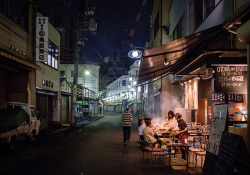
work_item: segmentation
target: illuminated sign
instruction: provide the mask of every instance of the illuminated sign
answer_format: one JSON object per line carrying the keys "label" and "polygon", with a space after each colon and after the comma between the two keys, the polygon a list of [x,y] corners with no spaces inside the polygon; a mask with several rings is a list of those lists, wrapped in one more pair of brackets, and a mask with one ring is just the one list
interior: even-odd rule
{"label": "illuminated sign", "polygon": [[216,72],[215,91],[218,93],[237,93],[235,92],[242,93],[246,93],[247,89],[247,66],[218,66],[220,67],[216,67]]}
{"label": "illuminated sign", "polygon": [[37,17],[36,20],[36,61],[44,62],[48,62],[48,17]]}

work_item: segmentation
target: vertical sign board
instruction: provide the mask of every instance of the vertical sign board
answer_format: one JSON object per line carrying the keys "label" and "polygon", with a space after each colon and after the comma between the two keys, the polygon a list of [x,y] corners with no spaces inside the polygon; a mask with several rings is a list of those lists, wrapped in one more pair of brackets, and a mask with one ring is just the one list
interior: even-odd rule
{"label": "vertical sign board", "polygon": [[214,114],[214,118],[213,116],[212,122],[209,139],[208,147],[208,151],[213,154],[218,155],[219,148],[221,136],[223,131],[225,130],[225,126],[227,118],[228,104],[223,104],[219,105],[215,105]]}
{"label": "vertical sign board", "polygon": [[37,17],[36,20],[36,61],[43,62],[47,62],[48,64],[48,17]]}
{"label": "vertical sign board", "polygon": [[221,140],[220,141],[220,145],[218,155],[218,159],[216,164],[215,165],[215,175],[230,175],[234,173],[235,164],[239,146],[240,141],[242,138],[242,136],[237,135],[224,131],[222,134]]}
{"label": "vertical sign board", "polygon": [[215,174],[215,163],[216,163],[218,159],[218,155],[221,137],[222,135],[222,133],[225,129],[226,122],[227,118],[228,104],[216,104],[215,107],[214,112],[214,116],[212,119],[212,123],[210,132],[209,141],[207,149],[205,161],[203,169],[203,173],[204,175],[208,175]]}

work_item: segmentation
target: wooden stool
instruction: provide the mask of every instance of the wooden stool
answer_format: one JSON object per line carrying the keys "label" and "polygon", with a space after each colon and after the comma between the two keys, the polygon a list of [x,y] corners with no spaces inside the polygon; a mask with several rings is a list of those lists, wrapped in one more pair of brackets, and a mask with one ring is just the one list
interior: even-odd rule
{"label": "wooden stool", "polygon": [[189,160],[188,160],[190,163],[191,154],[193,154],[193,163],[194,161],[194,153],[197,152],[202,152],[204,150],[193,148],[189,148],[189,152],[190,156],[189,154]]}
{"label": "wooden stool", "polygon": [[205,151],[201,152],[195,152],[196,156],[196,164],[197,162],[197,155],[200,156],[201,156],[201,168],[202,170],[203,157],[204,155],[205,157],[206,153]]}

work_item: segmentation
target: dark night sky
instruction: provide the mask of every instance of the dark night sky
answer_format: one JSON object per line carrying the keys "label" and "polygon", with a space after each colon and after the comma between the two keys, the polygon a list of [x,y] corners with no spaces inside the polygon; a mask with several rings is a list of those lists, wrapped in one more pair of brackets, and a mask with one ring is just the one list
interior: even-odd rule
{"label": "dark night sky", "polygon": [[[81,48],[82,54],[81,59],[82,59],[103,64],[103,62],[98,55],[98,52],[103,58],[107,56],[113,57],[113,50],[116,49],[117,51],[117,56],[119,56],[119,50],[122,50],[126,55],[128,48],[121,43],[126,39],[125,29],[133,27],[136,17],[139,12],[142,5],[143,0],[89,0],[89,7],[94,6],[96,9],[93,18],[96,18],[98,21],[98,33],[94,35],[89,32],[91,31],[82,31],[82,37],[89,39],[84,41],[85,46]],[[74,20],[74,25],[77,21],[77,12],[78,6],[74,4],[80,0],[43,0],[39,2],[39,10],[43,11],[50,10],[54,11],[56,15],[72,15]],[[136,28],[139,30],[136,30],[131,43],[139,47],[144,47],[149,38],[150,30],[150,16],[152,12],[153,0],[148,0],[146,5],[143,10],[141,18]],[[129,64],[134,62],[134,60],[128,60]],[[75,31],[77,30],[75,24],[74,30]],[[75,41],[74,43],[74,49],[75,47]],[[73,33],[76,35],[76,32]],[[71,5],[67,5],[70,3]]]}
{"label": "dark night sky", "polygon": [[[99,32],[95,35],[90,34],[90,32],[83,32],[84,37],[86,36],[98,51],[103,57],[108,56],[113,56],[113,49],[126,51],[128,49],[121,43],[126,39],[126,35],[124,31],[127,28],[132,28],[134,24],[137,15],[141,7],[143,0],[92,0],[89,6],[96,6],[96,11],[94,17],[98,18]],[[133,44],[139,47],[144,47],[146,41],[148,41],[150,30],[150,17],[152,10],[152,0],[149,0],[143,10],[141,18],[137,26],[138,30],[136,30],[132,41]],[[87,41],[85,40],[86,46],[83,50],[83,54],[87,56],[89,60],[94,60],[96,55],[97,54],[91,54],[91,47]],[[107,48],[108,54],[107,52],[107,56],[105,50],[105,43]]]}

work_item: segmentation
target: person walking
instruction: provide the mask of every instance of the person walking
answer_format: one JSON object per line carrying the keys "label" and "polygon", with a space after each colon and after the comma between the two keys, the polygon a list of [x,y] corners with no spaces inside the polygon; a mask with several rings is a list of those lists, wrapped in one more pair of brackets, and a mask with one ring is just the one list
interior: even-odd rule
{"label": "person walking", "polygon": [[121,121],[123,121],[123,125],[124,141],[124,142],[125,147],[128,143],[131,135],[131,122],[133,119],[132,114],[130,112],[130,108],[127,107],[125,112],[122,115]]}

